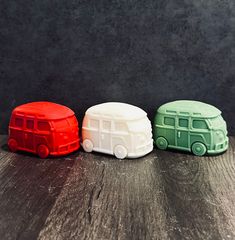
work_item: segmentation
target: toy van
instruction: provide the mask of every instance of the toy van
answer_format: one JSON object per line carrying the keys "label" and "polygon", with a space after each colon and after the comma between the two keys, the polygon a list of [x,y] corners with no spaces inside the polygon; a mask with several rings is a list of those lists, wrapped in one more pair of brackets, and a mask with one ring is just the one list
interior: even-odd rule
{"label": "toy van", "polygon": [[110,102],[101,104],[92,107],[87,110],[84,117],[82,129],[83,147],[86,152],[90,152],[95,151],[115,155],[118,159],[131,158],[135,158],[143,156],[151,152],[153,148],[152,131],[151,123],[150,122],[145,111],[135,106],[123,103],[115,102]]}
{"label": "toy van", "polygon": [[10,121],[9,128],[9,135],[8,144],[9,148],[12,152],[16,152],[17,150],[21,150],[33,153],[38,154],[40,158],[47,158],[49,155],[54,156],[66,155],[78,149],[79,147],[78,122],[73,111],[65,106],[49,102],[32,102],[17,107],[13,110]]}
{"label": "toy van", "polygon": [[168,148],[172,148],[181,150],[190,151],[194,154],[200,156],[206,154],[215,154],[223,152],[228,148],[227,126],[221,115],[221,111],[212,105],[196,101],[179,100],[162,105],[157,111],[154,122],[154,141],[158,148],[164,150]]}

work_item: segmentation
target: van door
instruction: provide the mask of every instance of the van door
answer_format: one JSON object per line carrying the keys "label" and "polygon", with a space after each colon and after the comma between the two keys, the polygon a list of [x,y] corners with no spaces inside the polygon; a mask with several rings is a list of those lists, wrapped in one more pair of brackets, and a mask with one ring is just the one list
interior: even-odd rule
{"label": "van door", "polygon": [[17,143],[20,148],[24,148],[24,130],[23,132],[24,125],[24,121],[23,117],[15,116],[15,118],[13,118],[13,122],[12,125],[13,127],[11,129],[11,136],[13,136],[13,137],[17,142]]}
{"label": "van door", "polygon": [[176,130],[175,121],[175,117],[171,116],[164,116],[163,123],[164,123],[162,128],[160,125],[159,130],[159,136],[163,136],[167,141],[169,146],[175,146],[176,144]]}
{"label": "van door", "polygon": [[177,137],[176,135],[177,142],[177,146],[180,147],[185,148],[189,148],[190,141],[189,136],[189,119],[185,118],[183,118],[179,117],[178,121],[177,132]]}
{"label": "van door", "polygon": [[98,119],[89,119],[89,118],[85,116],[85,120],[88,123],[83,126],[86,130],[84,131],[86,132],[84,136],[83,134],[83,142],[86,139],[88,139],[92,141],[94,149],[99,149],[100,147],[100,120]]}
{"label": "van door", "polygon": [[34,142],[35,144],[34,133],[34,119],[26,119],[26,126],[24,134],[24,138],[25,148],[33,151],[35,149],[35,145]]}
{"label": "van door", "polygon": [[111,121],[109,120],[103,120],[102,122],[101,120],[100,137],[100,148],[105,151],[108,152],[112,152],[111,139]]}

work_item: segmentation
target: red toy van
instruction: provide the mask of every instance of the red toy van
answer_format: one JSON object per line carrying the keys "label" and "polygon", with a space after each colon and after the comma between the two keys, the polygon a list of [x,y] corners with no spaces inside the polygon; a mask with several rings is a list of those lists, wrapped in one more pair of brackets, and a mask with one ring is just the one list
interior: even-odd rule
{"label": "red toy van", "polygon": [[13,152],[20,150],[26,151],[38,154],[40,158],[45,158],[49,155],[54,156],[66,155],[80,148],[78,130],[78,122],[73,111],[65,106],[49,102],[33,102],[26,104],[17,107],[13,110],[9,126],[9,136],[8,143],[9,149]]}

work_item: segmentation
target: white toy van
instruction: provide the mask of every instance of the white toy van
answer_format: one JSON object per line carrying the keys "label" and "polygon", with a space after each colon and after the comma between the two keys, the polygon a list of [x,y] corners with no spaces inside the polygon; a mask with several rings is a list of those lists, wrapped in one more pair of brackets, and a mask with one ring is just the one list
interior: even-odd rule
{"label": "white toy van", "polygon": [[148,118],[146,112],[135,106],[123,103],[113,102],[108,102],[90,107],[86,112],[83,121],[82,131],[83,147],[86,152],[90,152],[95,151],[115,155],[118,159],[131,158],[135,158],[143,156],[151,152],[153,148],[152,131],[151,123]]}

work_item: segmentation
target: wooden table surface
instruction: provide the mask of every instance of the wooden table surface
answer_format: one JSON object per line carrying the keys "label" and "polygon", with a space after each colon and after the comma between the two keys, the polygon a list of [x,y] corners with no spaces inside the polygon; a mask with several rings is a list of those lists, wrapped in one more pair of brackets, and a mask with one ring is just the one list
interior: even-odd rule
{"label": "wooden table surface", "polygon": [[235,149],[235,138],[230,138],[230,148],[225,154],[213,157],[196,157],[187,153],[171,152],[155,150],[145,157],[134,160],[119,160],[107,155],[85,153],[81,150],[65,158],[41,160],[33,155],[20,153],[15,154],[8,151],[6,144],[7,136],[0,136],[1,147],[0,154],[0,239],[39,239],[47,240],[92,239],[96,240],[115,239],[204,239],[235,239],[235,165],[234,161]]}

